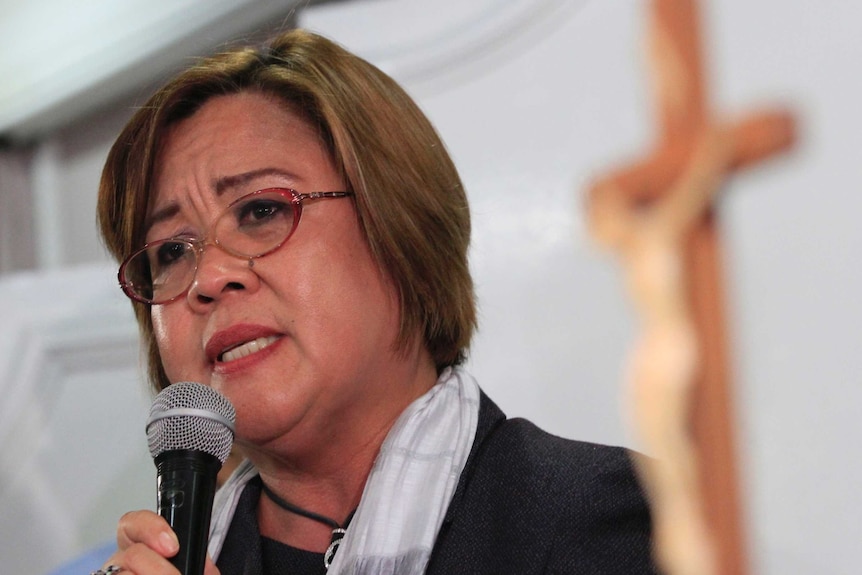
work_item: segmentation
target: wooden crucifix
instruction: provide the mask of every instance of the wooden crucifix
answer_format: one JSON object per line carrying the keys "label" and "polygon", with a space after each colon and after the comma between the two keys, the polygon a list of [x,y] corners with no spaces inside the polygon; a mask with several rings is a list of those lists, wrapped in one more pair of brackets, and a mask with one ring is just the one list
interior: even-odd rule
{"label": "wooden crucifix", "polygon": [[590,230],[596,239],[619,254],[641,324],[641,337],[630,362],[629,396],[636,434],[653,459],[639,458],[637,466],[653,508],[657,562],[667,575],[743,575],[747,570],[733,431],[733,415],[725,327],[720,248],[713,201],[724,179],[735,171],[789,148],[794,140],[794,120],[788,112],[779,109],[755,113],[735,122],[726,122],[712,115],[707,102],[696,0],[651,0],[648,50],[658,109],[660,134],[656,148],[641,161],[612,172],[596,181],[587,195]]}

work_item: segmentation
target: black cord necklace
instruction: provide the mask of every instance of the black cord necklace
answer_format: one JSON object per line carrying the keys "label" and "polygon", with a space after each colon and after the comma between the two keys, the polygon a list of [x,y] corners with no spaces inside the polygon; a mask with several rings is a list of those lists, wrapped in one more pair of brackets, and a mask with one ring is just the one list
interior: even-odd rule
{"label": "black cord necklace", "polygon": [[261,480],[261,488],[264,494],[274,503],[279,507],[287,511],[310,519],[326,525],[332,530],[331,542],[324,555],[324,566],[327,571],[334,558],[336,552],[346,532],[348,526],[356,511],[351,512],[343,525],[328,517],[301,508],[285,500],[275,493]]}

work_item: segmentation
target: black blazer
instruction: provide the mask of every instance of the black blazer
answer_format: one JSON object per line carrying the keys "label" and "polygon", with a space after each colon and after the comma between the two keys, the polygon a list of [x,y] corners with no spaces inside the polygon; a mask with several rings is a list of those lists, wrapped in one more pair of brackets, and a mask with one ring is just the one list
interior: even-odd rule
{"label": "black blazer", "polygon": [[526,420],[508,418],[483,392],[476,439],[436,542],[426,573],[432,575],[479,574],[652,574],[657,572],[651,559],[649,511],[633,472],[629,452],[623,449],[569,440],[550,435]]}
{"label": "black blazer", "polygon": [[[649,515],[631,467],[627,450],[567,440],[547,434],[523,419],[507,420],[501,410],[483,393],[481,397],[477,436],[434,547],[425,574],[438,575],[622,574],[635,575],[655,573],[650,560]],[[236,574],[251,575],[263,573],[261,540],[256,513],[261,485],[252,479],[243,492],[217,564],[224,575]],[[323,555],[294,550],[295,553],[310,555],[308,572],[322,569]]]}

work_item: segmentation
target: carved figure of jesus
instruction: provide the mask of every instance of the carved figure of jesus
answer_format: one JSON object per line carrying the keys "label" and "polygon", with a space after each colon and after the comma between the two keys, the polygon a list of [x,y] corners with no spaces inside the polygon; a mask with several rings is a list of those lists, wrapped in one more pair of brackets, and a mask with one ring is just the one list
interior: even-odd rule
{"label": "carved figure of jesus", "polygon": [[733,156],[733,140],[726,129],[708,127],[699,134],[686,167],[667,192],[656,199],[640,202],[621,189],[612,189],[613,181],[607,181],[589,195],[588,215],[591,234],[598,243],[614,251],[621,260],[627,286],[640,322],[641,336],[631,356],[627,383],[629,404],[637,438],[648,457],[637,456],[636,465],[652,507],[657,564],[669,575],[715,575],[717,570],[699,491],[697,455],[690,429],[691,395],[698,369],[699,344],[688,300],[689,294],[684,267],[685,247],[688,236],[709,209]]}

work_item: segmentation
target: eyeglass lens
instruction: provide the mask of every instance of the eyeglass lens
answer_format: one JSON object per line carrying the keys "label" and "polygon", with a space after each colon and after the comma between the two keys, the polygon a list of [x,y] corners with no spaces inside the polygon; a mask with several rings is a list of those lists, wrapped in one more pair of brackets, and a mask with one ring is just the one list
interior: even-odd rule
{"label": "eyeglass lens", "polygon": [[[292,197],[287,190],[258,192],[242,198],[229,206],[216,221],[213,228],[211,241],[232,255],[249,258],[261,256],[275,249],[287,239],[298,220],[299,204],[292,201]],[[124,286],[140,298],[152,302],[167,301],[183,293],[193,281],[197,266],[198,253],[203,247],[203,241],[191,238],[171,238],[150,243],[144,248],[130,257],[123,271]]]}

